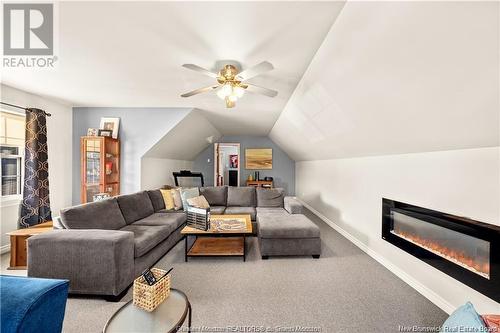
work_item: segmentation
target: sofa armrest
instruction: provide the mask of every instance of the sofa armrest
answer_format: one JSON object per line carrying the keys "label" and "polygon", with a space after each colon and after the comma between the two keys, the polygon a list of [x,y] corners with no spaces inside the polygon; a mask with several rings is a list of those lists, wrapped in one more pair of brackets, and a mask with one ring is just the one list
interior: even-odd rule
{"label": "sofa armrest", "polygon": [[291,214],[302,214],[303,210],[303,205],[294,197],[288,196],[284,198],[284,208]]}
{"label": "sofa armrest", "polygon": [[117,295],[130,285],[134,278],[134,237],[132,232],[123,231],[91,229],[67,230],[56,230],[33,236],[28,239],[28,276],[34,277],[66,279],[70,281],[70,293],[109,295]]}

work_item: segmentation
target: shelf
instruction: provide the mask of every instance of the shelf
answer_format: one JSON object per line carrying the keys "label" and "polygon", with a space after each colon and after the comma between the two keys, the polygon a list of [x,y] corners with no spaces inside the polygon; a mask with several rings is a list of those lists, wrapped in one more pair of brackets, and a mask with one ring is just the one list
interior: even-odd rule
{"label": "shelf", "polygon": [[[120,140],[104,137],[95,137],[83,136],[80,141],[81,171],[81,202],[84,203],[92,201],[92,195],[98,192],[109,192],[117,196],[120,192]],[[110,171],[109,164],[112,168],[112,174],[106,174],[106,170]]]}
{"label": "shelf", "polygon": [[243,256],[244,252],[244,241],[243,237],[201,237],[197,239],[188,253],[188,256]]}

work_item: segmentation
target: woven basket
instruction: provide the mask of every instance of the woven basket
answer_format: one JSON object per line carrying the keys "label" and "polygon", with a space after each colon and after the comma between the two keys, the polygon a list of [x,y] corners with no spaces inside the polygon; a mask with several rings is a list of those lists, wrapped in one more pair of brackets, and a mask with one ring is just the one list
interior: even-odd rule
{"label": "woven basket", "polygon": [[133,304],[149,312],[151,312],[169,296],[170,292],[170,275],[161,278],[167,272],[157,268],[152,268],[151,271],[157,280],[155,284],[151,286],[146,282],[142,275],[134,280],[133,293]]}

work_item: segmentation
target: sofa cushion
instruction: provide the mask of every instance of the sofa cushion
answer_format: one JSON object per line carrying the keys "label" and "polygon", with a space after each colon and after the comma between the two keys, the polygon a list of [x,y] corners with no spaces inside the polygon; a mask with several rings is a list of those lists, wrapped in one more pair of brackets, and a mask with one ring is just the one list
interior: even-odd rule
{"label": "sofa cushion", "polygon": [[257,206],[260,207],[284,207],[284,190],[281,188],[274,188],[270,189],[264,188],[256,188]]}
{"label": "sofa cushion", "polygon": [[139,225],[131,224],[133,225],[128,225],[120,229],[122,231],[130,231],[134,233],[134,254],[135,258],[140,257],[148,252],[168,237],[171,233],[171,227],[167,226],[168,225],[162,226]]}
{"label": "sofa cushion", "polygon": [[146,217],[154,213],[154,209],[151,201],[146,191],[136,193],[127,195],[118,196],[117,199],[121,210],[127,224],[129,224],[133,222]]}
{"label": "sofa cushion", "polygon": [[291,214],[302,214],[303,210],[303,206],[297,198],[288,196],[284,198],[284,208]]}
{"label": "sofa cushion", "polygon": [[186,214],[182,212],[178,212],[176,213],[167,214],[163,213],[156,213],[145,218],[138,220],[131,225],[155,226],[169,226],[172,232],[182,225],[186,220]]}
{"label": "sofa cushion", "polygon": [[181,192],[182,206],[184,211],[187,211],[187,209],[189,205],[187,201],[188,199],[193,198],[199,196],[199,189],[197,188],[182,188],[180,194]]}
{"label": "sofa cushion", "polygon": [[213,215],[220,215],[224,214],[226,207],[224,206],[211,206],[210,209],[210,213]]}
{"label": "sofa cushion", "polygon": [[201,187],[199,190],[200,194],[203,195],[211,206],[226,206],[227,202],[227,190],[228,192],[227,186],[218,186],[216,187]]}
{"label": "sofa cushion", "polygon": [[255,207],[227,207],[224,212],[225,215],[239,215],[250,214],[251,216],[251,220],[255,222],[256,216],[256,211]]}
{"label": "sofa cushion", "polygon": [[172,194],[172,190],[170,189],[161,189],[160,192],[161,192],[164,203],[164,209],[169,210],[173,210],[175,209],[175,205],[174,200]]}
{"label": "sofa cushion", "polygon": [[116,198],[110,198],[101,201],[83,204],[61,210],[61,221],[64,227],[68,229],[95,229],[116,230],[124,227],[126,223],[119,206]]}
{"label": "sofa cushion", "polygon": [[461,306],[452,313],[447,320],[443,323],[442,327],[441,332],[488,332],[486,327],[480,316],[476,311],[474,307],[471,302],[467,302],[467,303]]}
{"label": "sofa cushion", "polygon": [[306,217],[307,216],[297,214],[293,215],[286,213],[280,214],[259,215],[259,237],[264,238],[320,238],[320,228]]}
{"label": "sofa cushion", "polygon": [[181,189],[179,188],[174,188],[176,189],[171,189],[170,192],[171,193],[174,204],[174,210],[180,210],[184,207],[182,206]]}
{"label": "sofa cushion", "polygon": [[481,317],[486,327],[492,332],[500,332],[500,315],[482,315]]}
{"label": "sofa cushion", "polygon": [[255,207],[256,205],[255,191],[255,187],[228,187],[227,206],[244,207]]}
{"label": "sofa cushion", "polygon": [[165,209],[165,203],[162,194],[160,190],[149,190],[147,192],[153,206],[154,211],[157,212],[163,209]]}
{"label": "sofa cushion", "polygon": [[283,209],[285,208],[271,207],[256,207],[257,217],[257,221],[259,216],[259,215],[272,214],[279,214],[288,213]]}

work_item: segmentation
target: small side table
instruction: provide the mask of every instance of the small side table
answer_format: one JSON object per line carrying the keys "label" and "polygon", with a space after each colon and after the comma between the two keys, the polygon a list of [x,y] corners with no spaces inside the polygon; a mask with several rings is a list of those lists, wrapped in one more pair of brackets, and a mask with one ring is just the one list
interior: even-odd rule
{"label": "small side table", "polygon": [[116,311],[108,321],[103,329],[103,333],[124,333],[128,332],[135,333],[168,333],[176,332],[180,329],[187,318],[188,322],[187,332],[191,333],[191,306],[187,297],[182,291],[175,289],[171,289],[170,294],[164,302],[159,305],[156,309],[151,312],[146,311],[133,305],[132,299]]}
{"label": "small side table", "polygon": [[7,268],[10,270],[23,270],[27,269],[27,239],[31,236],[39,234],[53,230],[53,225],[52,221],[48,221],[32,227],[16,230],[5,234],[10,235],[10,267]]}

